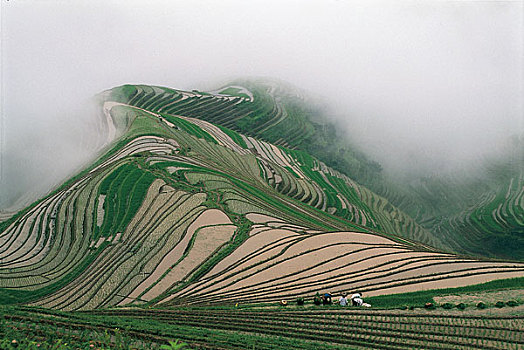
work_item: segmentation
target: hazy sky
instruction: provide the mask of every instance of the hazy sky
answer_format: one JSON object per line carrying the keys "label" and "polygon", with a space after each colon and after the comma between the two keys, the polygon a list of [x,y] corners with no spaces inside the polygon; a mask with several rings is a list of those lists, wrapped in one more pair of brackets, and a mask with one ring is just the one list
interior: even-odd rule
{"label": "hazy sky", "polygon": [[284,1],[147,1],[1,0],[1,69],[2,95],[0,209],[26,192],[33,199],[79,168],[91,155],[96,136],[91,133],[95,113],[86,106],[91,96],[105,89],[127,83],[147,83],[189,89],[204,87],[231,77],[262,76],[278,78],[325,98],[333,107],[332,114],[342,122],[347,135],[358,142],[388,168],[405,164],[422,168],[432,165],[452,166],[496,149],[508,135],[523,133],[523,1]]}

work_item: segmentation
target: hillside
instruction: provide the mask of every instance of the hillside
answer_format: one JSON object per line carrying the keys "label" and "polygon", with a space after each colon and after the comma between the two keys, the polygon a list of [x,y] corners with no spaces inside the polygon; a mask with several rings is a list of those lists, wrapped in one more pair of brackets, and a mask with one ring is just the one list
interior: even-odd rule
{"label": "hillside", "polygon": [[[438,295],[453,293],[458,286],[469,292],[509,290],[521,291],[524,264],[512,261],[479,259],[457,255],[438,248],[446,246],[405,213],[361,184],[300,149],[299,137],[281,134],[277,145],[227,128],[241,125],[244,118],[250,119],[257,102],[257,91],[235,84],[213,93],[189,92],[159,87],[125,85],[100,94],[101,115],[110,146],[98,160],[45,197],[0,224],[0,304],[17,306],[3,306],[5,323],[22,322],[14,328],[34,332],[28,325],[44,322],[69,333],[71,327],[93,333],[95,329],[107,333],[109,326],[126,329],[134,338],[161,343],[179,336],[200,348],[241,348],[255,344],[265,349],[370,347],[375,341],[389,349],[403,329],[379,325],[402,319],[402,324],[414,325],[429,317],[422,312],[397,314],[373,309],[359,314],[295,310],[290,314],[266,310],[280,300],[310,299],[316,292],[340,294],[358,290],[380,307],[418,306]],[[332,324],[342,319],[355,330],[355,322],[371,327],[377,339],[364,330],[361,338],[338,339],[333,332],[310,332],[307,339],[266,338],[270,335],[284,336],[295,327],[294,319],[310,329],[315,320],[327,317]],[[438,324],[452,324],[455,316],[441,314],[407,337],[404,346],[421,346],[427,339],[418,332],[436,336],[435,342],[449,346],[449,337],[456,337],[455,327],[445,334],[434,331]],[[471,333],[452,342],[460,347],[468,347],[473,339],[480,339],[484,326],[471,317]],[[281,115],[269,122],[260,123],[258,132],[279,135],[275,123],[289,118]],[[505,338],[503,333],[491,332],[492,344],[524,343],[521,338]],[[490,327],[500,321],[505,329],[512,326],[512,316],[489,319]],[[225,332],[253,332],[239,339],[228,336]],[[271,113],[285,113],[275,102]],[[239,304],[249,309],[237,312],[230,308]],[[209,337],[201,336],[203,322]],[[386,296],[412,292],[390,299]]]}
{"label": "hillside", "polygon": [[454,251],[482,256],[519,260],[524,260],[524,146],[518,138],[507,150],[507,157],[500,159],[480,159],[478,168],[468,174],[456,174],[452,176],[430,177],[421,178],[410,181],[376,184],[375,190],[395,203],[424,227],[438,237]]}
{"label": "hillside", "polygon": [[125,86],[103,94],[102,107],[108,122],[108,134],[116,138],[113,147],[93,165],[53,193],[2,224],[1,244],[2,262],[1,286],[17,297],[48,308],[83,309],[145,301],[168,302],[183,300],[184,287],[215,295],[218,301],[248,300],[252,302],[310,293],[317,289],[349,290],[358,288],[374,294],[424,289],[428,281],[439,280],[441,288],[522,275],[522,264],[482,262],[434,251],[438,243],[409,217],[382,198],[304,152],[277,146],[195,118],[200,110],[208,119],[226,109],[241,116],[252,96],[214,95],[143,86]]}
{"label": "hillside", "polygon": [[[243,134],[296,150],[301,150],[315,157],[334,169],[348,176],[355,185],[362,185],[374,192],[373,199],[363,199],[375,213],[381,212],[383,207],[388,213],[402,212],[400,220],[393,214],[393,220],[401,221],[400,225],[393,226],[383,221],[383,230],[406,236],[428,244],[458,253],[495,258],[523,260],[524,240],[522,233],[524,222],[524,150],[522,138],[515,138],[508,143],[505,157],[501,159],[480,159],[478,168],[468,172],[476,174],[458,174],[447,176],[396,178],[383,173],[379,164],[372,161],[344,136],[337,134],[336,127],[324,116],[324,112],[299,90],[284,83],[268,80],[239,80],[212,92],[220,96],[228,96],[233,100],[217,99],[207,93],[193,93],[183,99],[172,90],[140,86],[123,88],[118,100],[157,112],[195,117],[235,130]],[[354,221],[354,219],[338,210],[335,214]],[[331,184],[327,184],[328,192],[339,192]],[[413,219],[415,224],[407,223]],[[405,232],[408,225],[410,233]]]}

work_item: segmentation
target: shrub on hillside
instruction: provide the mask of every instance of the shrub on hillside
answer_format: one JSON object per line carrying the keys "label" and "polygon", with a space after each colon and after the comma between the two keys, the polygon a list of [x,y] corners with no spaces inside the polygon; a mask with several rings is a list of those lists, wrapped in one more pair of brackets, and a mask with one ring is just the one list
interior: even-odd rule
{"label": "shrub on hillside", "polygon": [[500,301],[499,301],[497,302],[496,302],[495,306],[499,308],[505,307],[503,306],[505,305],[504,302]]}
{"label": "shrub on hillside", "polygon": [[304,305],[304,299],[303,297],[299,297],[296,299],[297,305]]}
{"label": "shrub on hillside", "polygon": [[451,309],[455,306],[453,304],[448,302],[448,303],[443,304],[442,307],[444,309]]}
{"label": "shrub on hillside", "polygon": [[507,305],[511,307],[514,307],[519,305],[517,301],[513,300],[509,300],[511,301],[506,302],[506,306]]}
{"label": "shrub on hillside", "polygon": [[435,309],[435,305],[431,302],[426,302],[428,303],[425,303],[424,307],[427,309],[431,310]]}
{"label": "shrub on hillside", "polygon": [[463,303],[459,303],[458,305],[457,303],[457,308],[461,310],[464,310],[466,307],[467,306]]}
{"label": "shrub on hillside", "polygon": [[481,302],[477,303],[476,307],[480,309],[484,309],[486,308],[486,304],[484,302]]}
{"label": "shrub on hillside", "polygon": [[189,349],[185,347],[189,344],[181,342],[180,341],[180,344],[178,340],[174,341],[169,341],[169,345],[161,345],[160,349],[170,350]]}

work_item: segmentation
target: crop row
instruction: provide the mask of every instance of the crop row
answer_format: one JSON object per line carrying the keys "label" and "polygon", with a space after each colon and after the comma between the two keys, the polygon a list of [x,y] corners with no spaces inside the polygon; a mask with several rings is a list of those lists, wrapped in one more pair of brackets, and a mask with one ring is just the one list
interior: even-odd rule
{"label": "crop row", "polygon": [[[211,309],[177,310],[162,310],[120,310],[95,312],[99,314],[144,319],[154,319],[173,324],[227,330],[235,332],[255,333],[321,341],[348,346],[380,348],[417,348],[421,347],[431,349],[517,349],[524,345],[523,333],[515,330],[515,319],[492,317],[476,317],[421,314],[417,312],[402,314],[379,311],[360,312],[356,310],[319,311],[309,310],[297,311],[272,309],[267,311],[245,310],[215,310]],[[522,330],[522,317],[518,326]]]}

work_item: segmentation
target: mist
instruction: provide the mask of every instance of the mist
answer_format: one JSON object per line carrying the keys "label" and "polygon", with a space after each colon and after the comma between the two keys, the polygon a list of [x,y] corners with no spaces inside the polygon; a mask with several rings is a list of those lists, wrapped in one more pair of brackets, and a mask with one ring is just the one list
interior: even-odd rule
{"label": "mist", "polygon": [[97,128],[97,112],[91,97],[104,90],[127,83],[162,85],[180,89],[211,88],[222,82],[240,77],[272,77],[286,81],[325,101],[329,114],[341,127],[341,132],[392,173],[416,172],[422,174],[474,164],[480,157],[497,155],[512,135],[522,135],[524,130],[523,111],[523,2],[355,1],[56,1],[1,0],[1,76],[0,209],[17,209],[33,201],[79,170],[100,151],[101,137]]}

